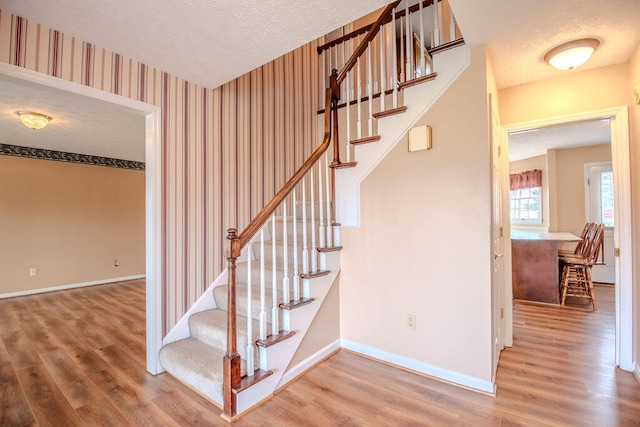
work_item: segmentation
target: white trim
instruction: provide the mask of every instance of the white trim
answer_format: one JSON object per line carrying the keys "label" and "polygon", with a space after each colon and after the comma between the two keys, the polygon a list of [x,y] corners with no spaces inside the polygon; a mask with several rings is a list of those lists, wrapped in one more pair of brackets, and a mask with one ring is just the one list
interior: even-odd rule
{"label": "white trim", "polygon": [[373,347],[348,340],[341,339],[341,347],[351,351],[404,368],[449,382],[483,392],[495,394],[495,387],[490,380],[485,380],[458,372],[445,369],[414,359],[381,350]]}
{"label": "white trim", "polygon": [[115,278],[93,281],[71,284],[52,287],[34,289],[9,293],[0,294],[0,299],[10,298],[29,295],[45,293],[51,292],[92,286],[138,279],[142,279],[146,277],[145,273],[140,275],[137,275]]}
{"label": "white trim", "polygon": [[284,386],[291,381],[295,379],[341,348],[341,340],[338,339],[318,351],[291,368],[287,369],[278,385],[276,389],[278,389]]}
{"label": "white trim", "polygon": [[162,331],[161,267],[161,249],[160,245],[161,235],[161,152],[160,148],[161,124],[160,107],[108,92],[13,65],[0,61],[0,74],[39,84],[126,107],[142,112],[146,114],[145,142],[145,152],[146,168],[145,172],[146,188],[146,302],[146,332],[147,354],[147,370],[154,375],[162,371],[158,356],[161,345]]}
{"label": "white trim", "polygon": [[611,118],[611,145],[614,179],[614,197],[615,201],[614,212],[614,240],[622,255],[616,258],[616,275],[615,298],[616,324],[616,365],[626,371],[633,371],[634,367],[633,358],[633,339],[634,335],[633,312],[634,305],[633,296],[632,267],[633,253],[632,242],[631,191],[628,106],[624,105],[610,108],[510,124],[502,126],[508,131],[513,131],[588,120]]}
{"label": "white trim", "polygon": [[634,362],[634,368],[633,372],[635,377],[638,382],[640,382],[640,364],[638,364]]}

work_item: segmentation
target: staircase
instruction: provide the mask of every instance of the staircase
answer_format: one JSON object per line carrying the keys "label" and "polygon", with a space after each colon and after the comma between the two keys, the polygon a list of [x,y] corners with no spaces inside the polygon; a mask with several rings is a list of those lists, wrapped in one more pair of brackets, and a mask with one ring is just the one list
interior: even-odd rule
{"label": "staircase", "polygon": [[[343,69],[339,74],[335,70],[325,91],[324,118],[324,138],[319,147],[249,225],[240,234],[234,229],[228,230],[231,249],[228,268],[224,271],[164,339],[159,360],[168,372],[224,408],[223,417],[229,421],[266,399],[291,379],[285,377],[291,361],[340,271],[340,225],[335,218],[345,219],[349,225],[358,225],[358,186],[363,179],[457,77],[468,64],[468,48],[446,50],[437,74],[426,70],[436,67],[437,60],[422,61],[422,75],[412,79],[392,80],[391,89],[386,89],[385,71],[381,71],[378,96],[374,92],[371,81],[365,94],[358,79],[364,73],[359,58],[370,55],[373,40],[384,25],[378,45],[383,46],[386,35],[395,40],[395,19],[408,19],[411,9],[406,5],[402,16],[396,9],[400,2],[396,1],[387,7],[344,64],[327,64]],[[417,76],[419,61],[407,51],[405,75]],[[338,122],[341,92],[346,121]],[[411,7],[421,13],[430,0]],[[357,131],[351,130],[350,121],[357,124]],[[455,47],[463,43],[456,41],[447,47]],[[396,58],[394,42],[393,51],[388,57]],[[340,160],[341,154],[347,158],[346,163]],[[343,135],[343,146],[339,140],[339,134]],[[328,58],[334,57],[328,47]],[[333,137],[333,150],[328,150]]]}
{"label": "staircase", "polygon": [[[289,246],[287,252],[291,257],[293,243],[285,237],[291,236],[295,227],[299,252],[297,270],[303,272],[302,244],[305,225],[307,234],[311,234],[311,220],[302,218],[302,209],[298,207],[294,225],[293,217],[275,217],[266,225],[263,238],[252,241],[244,255],[245,260],[237,263],[236,294],[238,304],[236,320],[238,329],[237,344],[241,360],[241,376],[246,378],[238,392],[238,413],[248,409],[273,393],[287,367],[339,272],[339,247],[323,248],[327,270],[318,270],[307,279],[301,279],[300,295],[296,295],[294,286],[290,289],[288,298],[284,298],[281,284],[285,278],[293,278],[295,266],[291,263],[286,270],[282,267],[285,254],[285,245]],[[205,298],[212,299],[213,307],[188,315],[188,337],[168,343],[162,348],[160,354],[161,363],[167,371],[216,403],[223,403],[223,367],[221,361],[226,353],[227,333],[228,283],[212,286]],[[252,323],[252,329],[259,338],[261,315],[266,318],[267,339],[259,339],[249,346],[248,333],[248,322]],[[273,333],[273,277],[276,278],[277,324],[285,326]],[[262,277],[265,283],[264,292],[266,309],[261,310],[261,289]],[[315,203],[313,207],[308,204],[307,211],[315,210],[314,216],[319,216],[320,205]],[[253,371],[247,369],[249,357],[257,369]],[[251,302],[249,315],[247,300],[250,295]],[[251,377],[247,372],[255,372]]]}

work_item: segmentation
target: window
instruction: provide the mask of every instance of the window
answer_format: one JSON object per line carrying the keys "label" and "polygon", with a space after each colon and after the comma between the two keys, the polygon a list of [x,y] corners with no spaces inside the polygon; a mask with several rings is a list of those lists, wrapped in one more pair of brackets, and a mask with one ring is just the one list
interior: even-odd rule
{"label": "window", "polygon": [[601,210],[601,223],[605,225],[605,227],[613,227],[614,225],[613,181],[613,173],[610,171],[604,171],[600,173]]}
{"label": "window", "polygon": [[511,222],[515,223],[542,224],[542,218],[541,187],[532,187],[530,188],[523,188],[510,191],[510,202]]}
{"label": "window", "polygon": [[516,224],[542,224],[542,171],[537,169],[510,174],[510,211],[511,223]]}

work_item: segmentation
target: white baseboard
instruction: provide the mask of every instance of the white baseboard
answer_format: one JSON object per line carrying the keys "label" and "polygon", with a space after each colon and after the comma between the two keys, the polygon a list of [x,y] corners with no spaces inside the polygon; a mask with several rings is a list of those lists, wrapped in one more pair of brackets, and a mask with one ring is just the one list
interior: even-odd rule
{"label": "white baseboard", "polygon": [[341,341],[338,339],[302,361],[293,367],[289,369],[284,373],[282,378],[276,389],[279,389],[302,374],[309,369],[333,353],[341,348]]}
{"label": "white baseboard", "polygon": [[635,366],[633,371],[634,375],[635,376],[637,381],[640,382],[640,364],[636,363],[634,363],[634,367]]}
{"label": "white baseboard", "polygon": [[124,277],[107,279],[73,284],[57,286],[55,287],[42,288],[16,292],[0,294],[0,299],[44,293],[50,292],[91,286],[137,279],[147,278],[145,274],[137,275]]}
{"label": "white baseboard", "polygon": [[428,375],[429,376],[486,393],[495,394],[495,385],[490,381],[484,380],[461,373],[445,369],[420,361],[403,356],[387,352],[373,347],[348,340],[341,339],[341,347],[351,351],[401,367],[409,370]]}

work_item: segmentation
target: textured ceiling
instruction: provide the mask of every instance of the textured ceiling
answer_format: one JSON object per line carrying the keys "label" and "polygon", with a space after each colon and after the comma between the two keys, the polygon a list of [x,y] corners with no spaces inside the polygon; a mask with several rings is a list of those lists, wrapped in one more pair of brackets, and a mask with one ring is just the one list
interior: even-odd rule
{"label": "textured ceiling", "polygon": [[[138,1],[112,0],[59,0],[47,2],[35,0],[0,0],[0,9],[12,12],[210,88],[216,87],[338,27],[385,5],[388,0],[325,0],[318,2],[299,0]],[[498,86],[501,88],[627,61],[640,40],[640,0],[450,0],[467,45],[487,44]],[[140,113],[125,114],[122,108],[81,97],[44,90],[28,93],[29,88],[22,88],[14,95],[10,90],[21,87],[14,81],[9,85],[0,82],[0,143],[12,143],[19,134],[19,145],[24,145],[134,160],[144,160],[144,127]],[[566,72],[553,69],[542,61],[543,54],[556,45],[580,37],[596,37],[602,44],[591,60],[578,69]],[[29,131],[19,123],[13,111],[29,107],[54,116],[59,123],[65,122],[67,130],[48,128],[47,147],[42,140],[44,133]],[[574,140],[588,141],[594,130],[580,126],[572,131]],[[85,123],[96,123],[99,116],[107,129],[87,128]],[[546,140],[558,139],[548,134]]]}
{"label": "textured ceiling", "polygon": [[117,0],[57,0],[53,1],[31,0],[0,0],[0,8],[27,18],[134,59],[208,88],[215,88],[302,45],[387,4],[388,0],[324,0],[320,1],[298,0]]}
{"label": "textured ceiling", "polygon": [[610,121],[606,120],[598,120],[578,122],[513,132],[509,133],[509,160],[514,161],[546,154],[548,149],[562,149],[601,144],[609,144],[611,140]]}
{"label": "textured ceiling", "polygon": [[[145,118],[143,113],[110,103],[12,78],[0,74],[0,144],[7,144],[24,146],[143,162],[145,161]],[[18,110],[28,110],[50,115],[53,119],[49,126],[37,131],[29,129],[22,124],[14,112]]]}
{"label": "textured ceiling", "polygon": [[[485,43],[488,48],[498,87],[502,88],[609,65],[627,62],[640,40],[640,0],[481,0],[449,0],[466,42],[471,46]],[[600,39],[601,45],[590,60],[582,66],[572,71],[555,70],[541,59],[547,51],[561,43],[585,37]]]}

